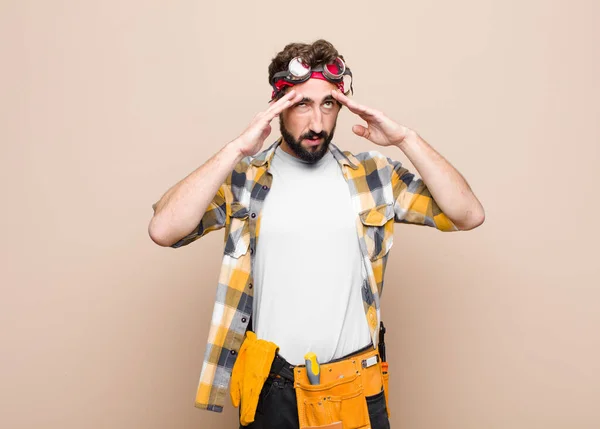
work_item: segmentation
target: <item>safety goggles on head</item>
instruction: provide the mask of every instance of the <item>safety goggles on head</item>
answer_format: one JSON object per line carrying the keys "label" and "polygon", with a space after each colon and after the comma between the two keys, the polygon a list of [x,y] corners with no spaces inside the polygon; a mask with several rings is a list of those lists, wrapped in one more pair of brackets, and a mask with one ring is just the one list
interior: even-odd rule
{"label": "safety goggles on head", "polygon": [[[275,73],[271,81],[273,89],[272,100],[285,86],[292,86],[306,81],[311,78],[317,78],[326,80],[337,85],[338,89],[346,95],[352,91],[353,94],[352,79],[352,74],[349,68],[347,68],[343,60],[339,57],[330,63],[312,68],[300,57],[295,57],[288,63],[288,70]],[[350,89],[345,91],[344,88],[349,86]],[[345,84],[347,80],[349,85]]]}

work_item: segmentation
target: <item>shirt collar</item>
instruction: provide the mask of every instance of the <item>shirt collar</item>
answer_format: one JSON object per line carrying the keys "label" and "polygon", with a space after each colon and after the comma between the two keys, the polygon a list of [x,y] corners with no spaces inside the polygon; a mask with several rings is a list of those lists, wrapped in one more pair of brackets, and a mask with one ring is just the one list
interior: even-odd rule
{"label": "shirt collar", "polygon": [[[284,138],[280,137],[269,147],[255,156],[250,163],[256,167],[260,167],[266,165],[268,170],[269,168],[276,149],[282,142]],[[353,169],[358,169],[358,162],[352,154],[348,152],[347,154],[341,151],[337,146],[330,142],[329,148],[333,155],[340,165],[345,165],[349,166]]]}

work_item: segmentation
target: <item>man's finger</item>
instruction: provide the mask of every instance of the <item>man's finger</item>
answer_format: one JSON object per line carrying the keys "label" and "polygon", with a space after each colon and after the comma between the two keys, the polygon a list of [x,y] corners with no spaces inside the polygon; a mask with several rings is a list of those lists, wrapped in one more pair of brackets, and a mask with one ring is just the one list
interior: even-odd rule
{"label": "man's finger", "polygon": [[369,130],[363,126],[357,124],[352,127],[352,131],[357,135],[361,137],[369,138]]}
{"label": "man's finger", "polygon": [[[282,111],[290,107],[302,99],[303,95],[300,93],[296,93],[285,99],[282,103],[278,103],[284,99],[277,101],[277,105],[274,105],[273,108],[267,111],[265,116],[268,121],[272,120],[275,116],[279,115]],[[286,98],[288,95],[286,93]]]}
{"label": "man's finger", "polygon": [[356,114],[360,117],[366,121],[370,120],[377,119],[378,113],[374,110],[368,107],[355,102],[346,96],[338,90],[332,90],[332,95],[339,101],[347,107],[351,112]]}
{"label": "man's finger", "polygon": [[269,115],[272,111],[277,109],[286,104],[289,100],[294,98],[297,94],[295,89],[291,89],[278,100],[274,102],[271,102],[271,106],[264,112]]}
{"label": "man's finger", "polygon": [[344,105],[351,111],[356,114],[361,115],[367,113],[368,108],[355,102],[347,97],[340,91],[336,90],[332,90],[332,96]]}

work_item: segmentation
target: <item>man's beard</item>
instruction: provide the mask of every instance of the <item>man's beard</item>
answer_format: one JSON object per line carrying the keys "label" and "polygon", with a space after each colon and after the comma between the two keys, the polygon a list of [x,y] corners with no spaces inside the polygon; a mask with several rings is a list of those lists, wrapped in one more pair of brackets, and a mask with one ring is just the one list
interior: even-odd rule
{"label": "man's beard", "polygon": [[[329,145],[333,138],[335,130],[335,124],[330,133],[323,131],[319,133],[315,133],[311,131],[300,136],[297,141],[285,127],[282,117],[280,115],[280,130],[282,137],[297,157],[309,163],[315,163],[321,159],[327,152]],[[301,146],[301,142],[305,139],[310,139],[316,137],[324,139],[320,147],[317,151],[310,151]]]}

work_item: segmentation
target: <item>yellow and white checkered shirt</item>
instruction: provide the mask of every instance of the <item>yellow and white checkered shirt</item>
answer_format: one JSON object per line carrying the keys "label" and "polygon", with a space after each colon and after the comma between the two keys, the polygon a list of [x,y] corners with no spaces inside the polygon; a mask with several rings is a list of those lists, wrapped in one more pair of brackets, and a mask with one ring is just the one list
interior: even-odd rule
{"label": "yellow and white checkered shirt", "polygon": [[[262,205],[271,187],[272,177],[269,171],[271,161],[277,147],[281,142],[281,137],[266,150],[253,157],[246,157],[239,162],[218,191],[195,230],[171,246],[175,248],[184,246],[212,231],[225,227],[225,246],[210,330],[195,402],[196,407],[221,412],[227,396],[231,372],[252,314],[254,250],[260,235]],[[334,144],[330,144],[330,150],[339,164],[349,188],[356,217],[357,232],[368,277],[368,285],[362,292],[366,317],[369,325],[373,344],[377,344],[380,315],[380,301],[388,255],[393,243],[394,223],[407,223],[431,226],[443,231],[456,231],[456,227],[437,205],[423,181],[417,178],[399,163],[375,151],[353,154],[341,151]]]}

